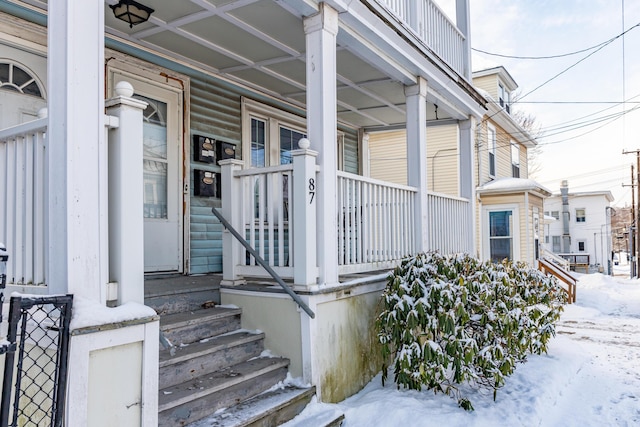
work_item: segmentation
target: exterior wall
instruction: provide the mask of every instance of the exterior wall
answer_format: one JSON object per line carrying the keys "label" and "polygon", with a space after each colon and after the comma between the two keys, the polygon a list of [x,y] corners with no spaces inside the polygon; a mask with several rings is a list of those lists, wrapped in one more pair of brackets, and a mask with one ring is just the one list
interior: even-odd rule
{"label": "exterior wall", "polygon": [[459,196],[459,179],[460,175],[459,164],[459,149],[458,144],[459,138],[458,125],[444,125],[442,126],[431,126],[427,127],[427,178],[429,190],[454,196]]}
{"label": "exterior wall", "polygon": [[298,309],[297,305],[288,295],[281,293],[272,293],[244,291],[237,289],[222,288],[220,292],[222,305],[234,305],[242,308],[242,328],[252,330],[259,329],[265,333],[265,349],[269,350],[279,356],[290,358],[289,371],[293,377],[301,377],[303,373],[302,346],[301,316],[308,316],[304,311]]}
{"label": "exterior wall", "polygon": [[498,100],[498,86],[497,79],[496,75],[488,75],[480,77],[473,77],[473,85],[477,88],[486,91],[493,99]]}
{"label": "exterior wall", "polygon": [[[486,213],[488,209],[517,209],[517,228],[514,230],[518,233],[517,242],[517,252],[514,251],[514,260],[526,262],[533,265],[535,258],[536,222],[537,222],[538,234],[539,243],[542,243],[543,234],[542,230],[543,198],[530,193],[518,193],[514,194],[492,195],[482,195],[478,218],[478,234],[480,253],[482,258],[488,258],[488,218]],[[538,222],[535,218],[536,208],[539,217]]]}
{"label": "exterior wall", "polygon": [[[457,125],[443,125],[439,126],[428,126],[426,131],[427,135],[427,181],[429,190],[454,196],[459,196],[459,159],[458,146],[459,134]],[[369,154],[370,176],[373,178],[406,185],[407,177],[406,130],[396,130],[395,131],[375,132],[369,133]]]}
{"label": "exterior wall", "polygon": [[372,284],[358,285],[323,294],[301,295],[316,315],[315,319],[309,318],[305,312],[299,309],[289,296],[281,293],[256,292],[227,288],[220,289],[222,304],[233,304],[243,308],[242,321],[243,328],[263,330],[266,335],[265,347],[273,353],[291,359],[289,370],[293,377],[303,376],[304,381],[316,384],[319,399],[324,402],[338,402],[361,390],[382,368],[382,359],[375,326],[381,294],[385,282]]}
{"label": "exterior wall", "polygon": [[[571,238],[571,253],[588,253],[590,257],[590,264],[599,264],[606,267],[609,256],[607,246],[608,237],[607,232],[607,218],[606,207],[609,206],[609,201],[604,194],[586,195],[569,194],[569,231]],[[553,251],[553,236],[558,236],[562,239],[563,230],[562,217],[562,199],[558,194],[546,199],[544,206],[545,214],[549,215],[553,211],[558,211],[561,219],[548,224],[549,243],[545,243],[546,250]],[[576,222],[576,208],[585,208],[585,222],[581,223]],[[577,243],[581,241],[585,242],[585,252],[580,252]]]}
{"label": "exterior wall", "polygon": [[369,133],[369,152],[364,154],[368,156],[370,177],[407,186],[407,159],[406,130],[394,130],[396,131],[373,132]]}

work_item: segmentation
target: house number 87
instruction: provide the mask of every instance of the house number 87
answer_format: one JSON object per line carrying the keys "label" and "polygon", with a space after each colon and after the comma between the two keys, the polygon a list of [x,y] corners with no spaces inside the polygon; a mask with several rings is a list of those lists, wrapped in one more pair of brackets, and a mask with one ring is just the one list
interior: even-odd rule
{"label": "house number 87", "polygon": [[310,200],[310,204],[312,204],[314,199],[315,193],[315,182],[314,178],[309,178],[308,184],[309,194],[311,196]]}

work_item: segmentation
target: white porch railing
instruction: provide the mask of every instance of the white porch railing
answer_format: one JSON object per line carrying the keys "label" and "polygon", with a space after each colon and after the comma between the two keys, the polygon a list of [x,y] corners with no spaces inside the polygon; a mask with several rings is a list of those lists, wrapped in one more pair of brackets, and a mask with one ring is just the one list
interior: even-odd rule
{"label": "white porch railing", "polygon": [[473,253],[473,219],[469,200],[463,198],[459,198],[437,193],[429,192],[428,197],[427,209],[428,215],[428,248],[445,254],[462,252]]}
{"label": "white porch railing", "polygon": [[[241,195],[236,193],[232,197],[240,197],[240,211],[242,228],[238,231],[243,232],[247,241],[279,276],[286,278],[293,278],[293,257],[291,256],[293,248],[293,235],[291,231],[293,226],[293,216],[290,208],[293,204],[292,178],[293,164],[271,167],[239,170],[234,173],[235,178],[240,180]],[[259,266],[254,258],[243,252],[239,257],[240,263],[238,270],[239,275],[256,276],[264,276],[264,270]]]}
{"label": "white porch railing", "polygon": [[415,252],[414,207],[417,192],[416,188],[394,184],[344,172],[338,172],[338,258],[339,272],[343,274],[364,271],[369,271],[392,266],[399,260]]}
{"label": "white porch railing", "polygon": [[457,27],[444,13],[433,0],[376,0],[397,16],[399,20],[405,23],[423,42],[460,75],[465,76],[466,63],[465,38],[464,34],[459,31]]}
{"label": "white porch railing", "polygon": [[10,256],[7,265],[7,284],[32,285],[45,285],[45,253],[46,241],[45,216],[47,203],[46,182],[47,151],[45,149],[47,122],[47,118],[43,118],[0,131],[0,240],[5,244]]}

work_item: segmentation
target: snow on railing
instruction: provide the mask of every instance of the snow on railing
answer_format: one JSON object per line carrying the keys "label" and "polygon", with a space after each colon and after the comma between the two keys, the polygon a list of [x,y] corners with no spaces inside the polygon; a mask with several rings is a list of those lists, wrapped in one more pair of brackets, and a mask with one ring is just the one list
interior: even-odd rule
{"label": "snow on railing", "polygon": [[10,255],[7,266],[7,284],[34,285],[43,285],[45,281],[45,249],[46,241],[45,218],[47,200],[46,181],[46,170],[47,166],[45,145],[46,141],[47,118],[45,117],[0,131],[0,198],[3,202],[0,206],[0,241],[4,242]]}
{"label": "snow on railing", "polygon": [[465,50],[465,43],[466,37],[438,6],[433,0],[375,0],[383,5],[418,36],[425,44],[460,75],[465,76],[466,65],[464,60],[467,56]]}
{"label": "snow on railing", "polygon": [[414,210],[417,193],[416,188],[394,184],[344,172],[338,172],[338,259],[341,274],[372,270],[385,267],[396,261],[415,253],[416,246],[414,228],[415,223]]}
{"label": "snow on railing", "polygon": [[471,213],[470,204],[469,200],[438,193],[428,192],[428,246],[429,250],[436,250],[441,253],[445,254],[456,253],[473,253],[473,219]]}

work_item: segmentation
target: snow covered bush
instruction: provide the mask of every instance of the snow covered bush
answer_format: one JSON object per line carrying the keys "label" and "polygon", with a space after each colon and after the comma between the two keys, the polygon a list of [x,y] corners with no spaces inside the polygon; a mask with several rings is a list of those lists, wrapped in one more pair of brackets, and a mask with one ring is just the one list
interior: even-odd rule
{"label": "snow covered bush", "polygon": [[[555,280],[521,263],[504,262],[500,264],[484,262],[467,255],[444,256],[437,253],[427,253],[405,260],[390,276],[382,299],[383,307],[377,320],[378,334],[385,360],[393,361],[395,382],[400,387],[419,390],[425,387],[457,398],[460,406],[468,410],[473,410],[470,400],[462,396],[459,385],[466,383],[472,386],[491,389],[495,400],[497,389],[504,385],[506,377],[513,373],[517,362],[525,362],[527,354],[546,352],[548,340],[555,335],[554,323],[558,320],[566,299],[565,293]],[[386,379],[387,368],[383,366],[383,383]]]}

